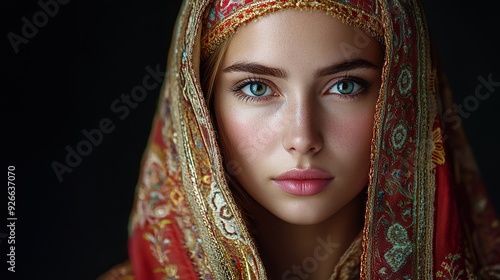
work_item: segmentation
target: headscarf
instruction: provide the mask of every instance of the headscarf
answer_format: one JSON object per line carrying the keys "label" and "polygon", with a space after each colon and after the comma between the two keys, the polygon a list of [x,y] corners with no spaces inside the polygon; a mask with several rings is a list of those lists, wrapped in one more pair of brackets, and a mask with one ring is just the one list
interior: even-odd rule
{"label": "headscarf", "polygon": [[266,279],[266,272],[255,243],[226,178],[215,129],[200,81],[200,63],[223,41],[236,31],[239,26],[270,13],[286,9],[321,10],[363,30],[380,41],[385,49],[382,83],[377,101],[371,148],[371,158],[364,227],[360,238],[362,253],[356,265],[362,279],[500,279],[500,223],[489,200],[471,151],[461,128],[453,127],[442,116],[452,105],[451,93],[431,45],[422,7],[418,0],[317,0],[313,1],[291,0],[191,0],[184,2],[179,13],[170,49],[166,76],[148,145],[141,164],[141,171],[130,220],[129,245],[130,262],[110,271],[111,279]]}

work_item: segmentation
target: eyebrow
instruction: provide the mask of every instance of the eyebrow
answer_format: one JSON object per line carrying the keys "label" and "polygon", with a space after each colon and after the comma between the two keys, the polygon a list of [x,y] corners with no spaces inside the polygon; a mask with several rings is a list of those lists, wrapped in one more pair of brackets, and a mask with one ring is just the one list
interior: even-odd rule
{"label": "eyebrow", "polygon": [[[288,73],[282,69],[265,66],[257,63],[245,62],[238,62],[222,70],[224,73],[235,72],[246,72],[255,74],[259,75],[263,75],[272,76],[280,78],[286,78],[288,75]],[[359,68],[369,68],[376,69],[380,68],[380,67],[366,60],[362,59],[357,59],[353,60],[345,61],[336,64],[319,69],[313,74],[316,78],[330,75],[345,71],[351,70]]]}
{"label": "eyebrow", "polygon": [[227,73],[232,72],[246,72],[255,74],[259,75],[263,75],[272,76],[280,78],[286,78],[288,74],[284,70],[276,68],[269,67],[259,64],[256,63],[238,62],[224,69],[223,72]]}
{"label": "eyebrow", "polygon": [[316,71],[314,74],[315,77],[322,77],[346,71],[360,68],[364,68],[379,69],[380,67],[376,65],[371,62],[364,59],[354,59],[356,60],[352,60],[346,61],[336,64],[322,68]]}

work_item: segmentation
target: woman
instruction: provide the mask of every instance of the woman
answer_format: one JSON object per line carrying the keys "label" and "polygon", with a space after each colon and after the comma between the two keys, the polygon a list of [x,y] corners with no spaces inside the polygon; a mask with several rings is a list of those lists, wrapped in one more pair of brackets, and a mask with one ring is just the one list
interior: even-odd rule
{"label": "woman", "polygon": [[395,279],[438,278],[451,279],[500,277],[500,226],[487,197],[462,131],[451,127],[440,117],[451,104],[450,93],[431,49],[421,7],[417,1],[226,1],[185,1],[180,13],[170,51],[167,76],[142,168],[130,224],[130,262],[111,270],[104,278],[126,279],[132,275],[139,279]]}

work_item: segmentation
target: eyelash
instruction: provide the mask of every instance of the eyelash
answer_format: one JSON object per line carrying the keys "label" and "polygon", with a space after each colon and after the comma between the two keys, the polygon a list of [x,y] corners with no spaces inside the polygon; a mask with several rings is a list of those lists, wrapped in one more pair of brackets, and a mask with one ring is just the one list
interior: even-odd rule
{"label": "eyelash", "polygon": [[[239,100],[246,102],[263,102],[277,95],[276,94],[269,82],[265,80],[258,78],[250,77],[237,83],[229,89],[236,95]],[[361,88],[357,93],[351,94],[341,95],[343,94],[332,94],[339,98],[346,100],[353,100],[367,93],[367,91],[371,85],[365,80],[354,76],[346,75],[345,76],[338,78],[332,85],[327,87],[327,91],[334,87],[336,85],[342,82],[353,82],[358,84]],[[267,86],[272,90],[273,90],[273,94],[266,96],[251,96],[246,94],[241,91],[245,86],[252,84],[253,83],[261,83]]]}

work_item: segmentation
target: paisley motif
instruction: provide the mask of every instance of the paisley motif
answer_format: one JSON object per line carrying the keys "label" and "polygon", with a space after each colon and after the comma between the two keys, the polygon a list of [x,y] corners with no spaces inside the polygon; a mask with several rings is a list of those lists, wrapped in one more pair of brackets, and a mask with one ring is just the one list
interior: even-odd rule
{"label": "paisley motif", "polygon": [[389,227],[387,234],[387,240],[392,244],[392,248],[383,255],[385,259],[391,268],[394,272],[398,271],[406,261],[408,256],[412,253],[412,246],[411,242],[408,237],[408,233],[404,227],[397,222]]}
{"label": "paisley motif", "polygon": [[237,239],[243,242],[240,230],[236,222],[234,217],[229,210],[227,203],[223,195],[220,190],[216,187],[216,183],[214,181],[211,186],[211,190],[210,194],[207,199],[210,206],[212,210],[212,215],[215,220],[218,227],[221,233],[227,238],[233,240]]}

